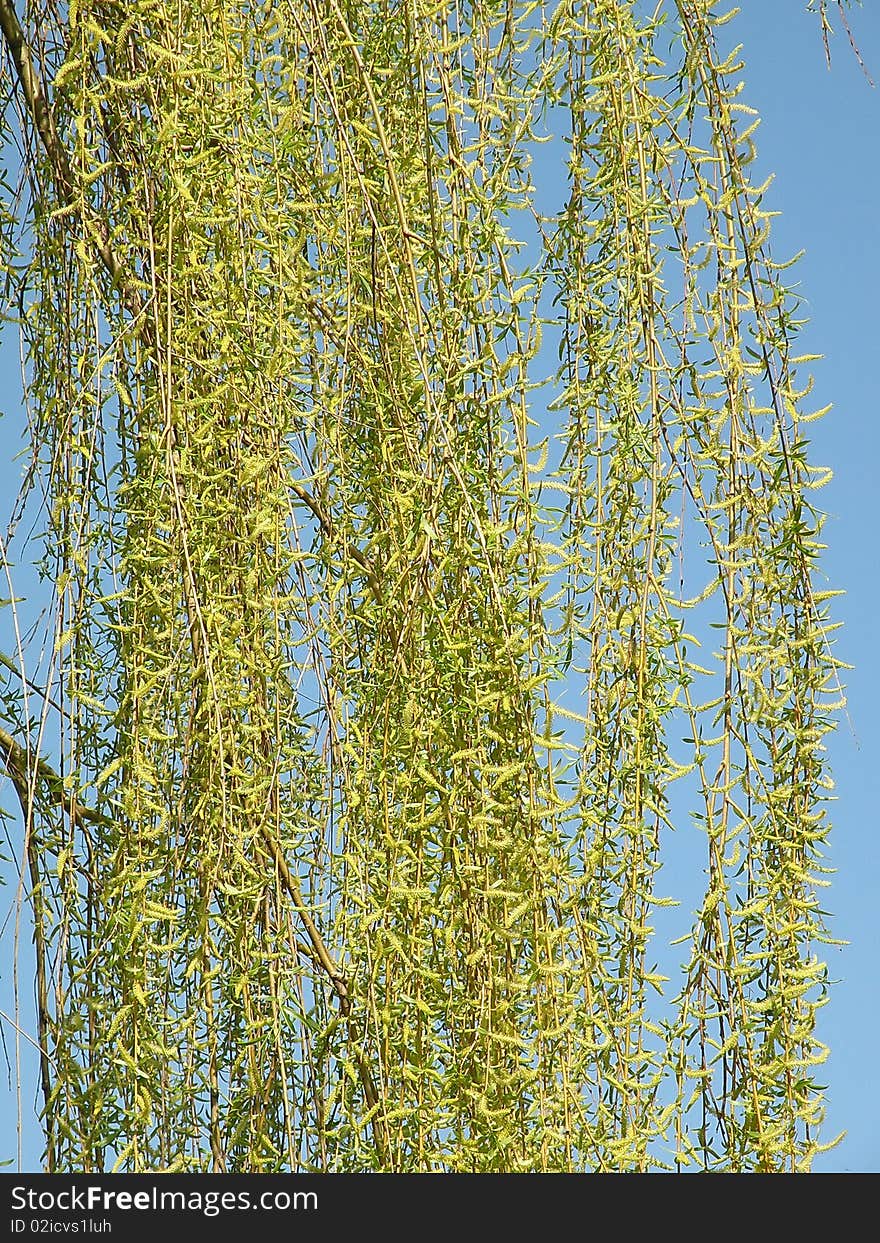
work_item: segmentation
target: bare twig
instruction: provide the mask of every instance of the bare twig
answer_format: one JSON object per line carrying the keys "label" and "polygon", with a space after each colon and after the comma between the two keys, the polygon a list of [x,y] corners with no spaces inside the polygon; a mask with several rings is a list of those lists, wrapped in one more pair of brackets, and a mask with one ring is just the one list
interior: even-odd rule
{"label": "bare twig", "polygon": [[23,685],[33,690],[50,706],[62,715],[67,715],[62,707],[52,699],[47,689],[34,682],[23,674],[16,664],[4,653],[0,651],[0,663],[15,675]]}
{"label": "bare twig", "polygon": [[847,35],[851,48],[866,79],[873,88],[875,83],[863,59],[848,20],[841,0],[837,0],[837,5],[842,23]]}
{"label": "bare twig", "polygon": [[[843,0],[834,0],[842,24],[847,36],[852,51],[869,85],[874,87],[875,83],[865,63],[846,14]],[[826,61],[830,69],[831,59],[830,35],[834,32],[832,24],[827,15],[828,0],[822,0],[819,11],[822,29],[822,38]]]}
{"label": "bare twig", "polygon": [[21,748],[17,750],[6,749],[5,762],[20,804],[25,825],[25,849],[31,885],[31,900],[33,912],[33,936],[35,951],[35,987],[40,1059],[40,1078],[46,1129],[46,1154],[47,1172],[52,1173],[55,1167],[55,1131],[53,1115],[51,1110],[52,1082],[48,1049],[51,1020],[48,1001],[47,945],[44,928],[44,907],[38,843],[34,830],[33,802],[27,770],[19,764]]}

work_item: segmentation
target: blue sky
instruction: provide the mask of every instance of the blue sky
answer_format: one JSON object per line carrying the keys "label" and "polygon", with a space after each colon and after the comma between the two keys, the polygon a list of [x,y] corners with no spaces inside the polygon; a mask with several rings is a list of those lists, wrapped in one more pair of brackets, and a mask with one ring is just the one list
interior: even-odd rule
{"label": "blue sky", "polygon": [[[876,1051],[880,1006],[876,965],[880,958],[880,923],[877,911],[880,841],[876,832],[880,722],[877,706],[879,659],[874,620],[880,601],[878,582],[876,470],[880,454],[876,369],[879,335],[875,299],[880,283],[880,90],[869,87],[841,29],[832,40],[833,66],[827,69],[817,18],[804,13],[804,0],[743,0],[743,12],[723,29],[728,41],[744,43],[744,101],[757,109],[763,119],[757,138],[759,161],[755,182],[773,171],[777,177],[764,202],[781,213],[774,223],[772,249],[778,259],[806,250],[795,273],[810,321],[802,333],[802,351],[826,356],[815,366],[816,392],[813,408],[834,402],[832,413],[812,427],[812,462],[832,466],[835,479],[820,495],[829,516],[823,569],[831,587],[846,589],[835,614],[844,623],[836,652],[856,668],[848,677],[849,723],[844,719],[829,746],[837,789],[830,862],[837,870],[822,905],[832,914],[832,932],[850,944],[828,951],[832,978],[838,981],[822,1017],[821,1036],[833,1050],[824,1076],[829,1088],[827,1138],[846,1129],[843,1144],[817,1161],[817,1170],[880,1171],[880,1063]],[[880,83],[880,5],[853,10],[851,20],[865,63]],[[0,1049],[0,1160],[15,1155],[15,1098]],[[12,421],[0,425],[0,496],[4,513],[19,471],[9,461],[19,445]],[[0,356],[0,408],[13,413],[19,384],[15,343],[8,340]],[[23,1142],[23,1168],[38,1169],[40,1144],[35,1122],[29,1123]],[[34,1097],[35,1082],[28,1082],[22,1099],[26,1114]],[[0,650],[10,650],[4,618]],[[7,1009],[8,990],[4,983],[0,1003]],[[5,889],[2,916],[11,891]]]}

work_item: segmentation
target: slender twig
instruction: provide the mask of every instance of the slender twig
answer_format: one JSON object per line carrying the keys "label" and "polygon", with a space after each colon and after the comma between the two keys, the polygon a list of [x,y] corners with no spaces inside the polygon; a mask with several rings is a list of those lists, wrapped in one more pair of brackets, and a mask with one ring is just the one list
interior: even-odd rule
{"label": "slender twig", "polygon": [[864,75],[869,84],[874,87],[875,83],[864,61],[852,30],[848,20],[841,0],[837,0],[837,5],[841,20],[848,38],[851,48]]}
{"label": "slender twig", "polygon": [[46,1048],[37,1041],[8,1014],[0,1007],[0,1019],[6,1022],[27,1042],[41,1053],[45,1055],[50,1061],[54,1061]]}
{"label": "slender twig", "polygon": [[[321,966],[327,975],[339,1003],[340,1012],[350,1027],[352,1006],[346,979],[328,949],[306,906],[298,880],[291,872],[280,846],[269,830],[263,825],[261,834],[272,855],[282,884],[292,901],[301,919],[313,951],[311,955]],[[379,1096],[366,1059],[357,1045],[355,1036],[350,1032],[350,1041],[368,1108],[372,1110],[378,1104]],[[377,1120],[373,1120],[373,1134],[380,1160],[384,1160],[384,1143]]]}
{"label": "slender twig", "polygon": [[47,689],[34,682],[22,673],[16,664],[4,653],[0,651],[0,663],[15,675],[24,685],[33,690],[50,706],[62,715],[66,715],[63,708],[53,700]]}

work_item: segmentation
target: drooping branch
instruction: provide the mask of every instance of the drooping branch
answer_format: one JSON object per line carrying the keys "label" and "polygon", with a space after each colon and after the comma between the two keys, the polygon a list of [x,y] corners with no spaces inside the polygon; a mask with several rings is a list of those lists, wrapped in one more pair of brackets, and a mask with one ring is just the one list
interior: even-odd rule
{"label": "drooping branch", "polygon": [[[873,87],[875,83],[865,63],[846,14],[843,0],[834,0],[840,18],[848,39],[852,51],[868,83]],[[833,27],[828,15],[828,0],[821,0],[819,11],[822,29],[822,37],[826,60],[829,68],[831,64],[831,57],[830,36],[833,32]]]}
{"label": "drooping branch", "polygon": [[[312,511],[327,539],[332,539],[334,532],[332,520],[316,499],[300,484],[292,481],[291,490]],[[349,542],[345,547],[345,552],[362,570],[377,602],[382,604],[382,589],[373,564],[356,546]]]}
{"label": "drooping branch", "polygon": [[[70,160],[57,132],[51,107],[39,75],[36,70],[13,4],[8,0],[0,0],[0,26],[38,136],[49,159],[58,196],[63,205],[75,205],[77,197]],[[75,820],[108,823],[107,818],[69,797],[58,774],[42,759],[33,760],[26,749],[0,727],[0,741],[6,766],[18,790],[30,790],[34,774],[48,791],[51,800],[64,806]],[[80,199],[78,209],[99,258],[116,285],[146,344],[153,345],[153,325],[123,263],[111,245],[107,225],[88,208],[84,199]],[[318,962],[326,973],[345,1017],[350,1016],[351,1004],[344,978],[331,957],[306,909],[300,890],[277,843],[269,839],[269,846],[284,887],[297,910]],[[333,525],[322,507],[303,486],[293,483],[292,489],[316,517],[325,535],[332,536]],[[350,545],[345,549],[363,571],[374,594],[381,600],[381,588],[371,562],[356,548]],[[379,1096],[362,1060],[358,1055],[365,1093],[372,1108]],[[26,797],[23,809],[27,817],[29,803]]]}
{"label": "drooping branch", "polygon": [[[0,26],[37,133],[50,162],[59,199],[64,206],[73,206],[76,200],[75,181],[67,152],[57,133],[53,114],[40,77],[35,69],[12,0],[0,0]],[[139,333],[148,347],[154,344],[154,326],[150,316],[144,314],[146,306],[132,283],[127,268],[111,244],[108,226],[88,208],[82,197],[77,207],[98,257],[120,293],[123,303],[137,325]],[[355,546],[349,543],[344,550],[362,571],[376,600],[382,602],[381,586],[372,562]],[[305,487],[295,482],[291,485],[293,493],[314,513],[325,535],[332,538],[333,526],[324,509]]]}

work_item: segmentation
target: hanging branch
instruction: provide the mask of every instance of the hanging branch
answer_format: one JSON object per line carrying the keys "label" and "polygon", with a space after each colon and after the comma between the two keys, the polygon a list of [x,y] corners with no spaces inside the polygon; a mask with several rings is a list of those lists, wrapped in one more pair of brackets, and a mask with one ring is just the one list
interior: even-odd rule
{"label": "hanging branch", "polygon": [[[155,348],[156,338],[153,320],[144,313],[147,308],[129,282],[126,267],[112,247],[106,223],[95,217],[82,199],[77,200],[70,162],[56,129],[53,114],[41,80],[34,67],[12,0],[0,0],[0,26],[28,108],[51,167],[59,201],[66,206],[76,206],[98,257],[120,294],[146,345]],[[85,806],[64,790],[60,777],[41,758],[30,764],[27,751],[0,727],[0,744],[28,824],[34,810],[27,792],[35,778],[46,788],[51,800],[63,805],[74,821],[109,825],[110,819]],[[328,978],[344,1018],[351,1023],[351,1001],[345,977],[333,959],[306,907],[298,881],[291,873],[280,846],[264,825],[260,828],[286,890],[303,925],[312,948],[314,958]],[[291,489],[310,508],[328,539],[333,537],[333,525],[323,508],[302,485],[294,482]],[[382,601],[381,587],[371,561],[349,542],[345,550],[362,570],[377,601]],[[374,1110],[380,1099],[362,1051],[354,1048],[358,1069],[369,1110]],[[45,1049],[48,1017],[44,979],[40,992],[40,1045]],[[32,838],[28,852],[35,893],[39,892],[39,866],[31,851]],[[49,1105],[48,1064],[44,1056],[41,1061],[46,1109]],[[374,1120],[374,1134],[380,1159],[384,1157],[379,1123]],[[43,955],[38,952],[38,970],[44,973]],[[172,447],[176,451],[176,437],[172,427]],[[35,913],[35,925],[38,929],[42,923]]]}
{"label": "hanging branch", "polygon": [[[52,112],[40,78],[34,67],[12,0],[0,0],[0,26],[21,86],[25,101],[51,166],[59,200],[66,207],[75,203],[75,185],[69,159],[57,133]],[[124,302],[147,345],[154,345],[151,320],[143,317],[145,308],[129,281],[126,268],[112,247],[106,223],[89,211],[81,200],[80,212],[96,252],[112,281],[120,288]],[[301,484],[293,484],[293,490],[315,515],[326,534],[332,537],[332,524],[320,505]],[[354,546],[347,546],[346,550],[363,570],[374,593],[381,599],[381,588],[371,562]]]}
{"label": "hanging branch", "polygon": [[21,86],[26,104],[50,161],[55,179],[59,198],[65,206],[73,200],[73,180],[67,156],[57,134],[51,108],[47,100],[41,79],[35,70],[12,0],[0,0],[0,26]]}

